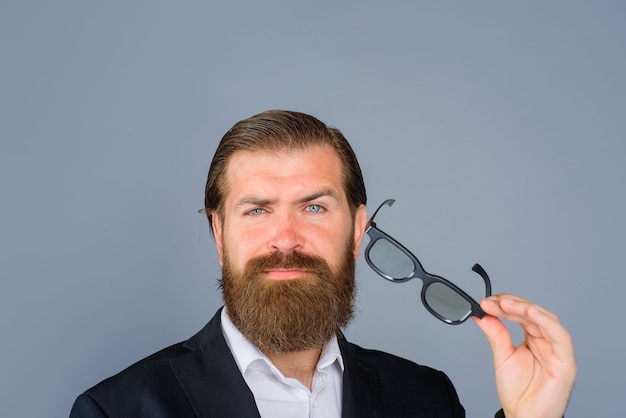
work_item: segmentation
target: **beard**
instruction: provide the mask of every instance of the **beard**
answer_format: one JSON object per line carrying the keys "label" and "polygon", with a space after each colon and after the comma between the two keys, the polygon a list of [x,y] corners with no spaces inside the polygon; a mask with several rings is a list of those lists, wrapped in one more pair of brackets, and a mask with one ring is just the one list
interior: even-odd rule
{"label": "beard", "polygon": [[[304,254],[297,252],[281,253],[277,252],[252,259],[246,264],[243,272],[237,272],[230,263],[225,249],[220,285],[229,317],[233,323],[249,341],[253,343],[264,353],[286,353],[323,348],[330,339],[348,325],[353,316],[355,290],[355,275],[354,244],[350,239],[338,268],[334,271],[323,258]],[[266,277],[264,272],[270,269],[290,269],[304,270],[307,274],[299,278],[288,280],[273,280]]]}

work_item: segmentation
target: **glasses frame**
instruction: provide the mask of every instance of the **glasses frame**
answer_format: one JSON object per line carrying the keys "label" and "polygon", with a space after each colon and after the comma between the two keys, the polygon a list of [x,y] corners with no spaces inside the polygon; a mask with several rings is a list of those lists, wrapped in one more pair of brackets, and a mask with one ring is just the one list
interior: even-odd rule
{"label": "glasses frame", "polygon": [[[422,279],[423,284],[421,294],[421,300],[426,309],[434,316],[445,323],[452,325],[457,325],[463,323],[471,316],[475,316],[482,319],[486,314],[480,307],[479,303],[468,294],[453,283],[440,276],[429,273],[424,269],[421,263],[413,253],[392,237],[377,227],[374,218],[383,206],[391,206],[395,203],[395,199],[387,199],[379,206],[371,217],[366,225],[366,232],[370,239],[370,241],[366,247],[364,254],[367,264],[379,275],[389,281],[395,283],[403,283],[416,278]],[[395,278],[380,270],[370,258],[370,251],[374,244],[380,239],[384,239],[390,243],[412,260],[414,267],[413,272],[406,277],[402,278]],[[426,299],[426,293],[429,286],[434,283],[441,283],[451,289],[458,294],[470,304],[471,309],[469,313],[459,320],[452,320],[443,316],[433,309],[428,303]],[[472,270],[481,276],[485,284],[486,292],[486,297],[491,296],[491,282],[485,270],[477,263],[473,265]]]}

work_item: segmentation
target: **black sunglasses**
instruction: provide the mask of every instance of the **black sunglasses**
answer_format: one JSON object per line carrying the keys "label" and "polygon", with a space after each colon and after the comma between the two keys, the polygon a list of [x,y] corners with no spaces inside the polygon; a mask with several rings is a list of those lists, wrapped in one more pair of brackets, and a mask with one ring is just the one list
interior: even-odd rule
{"label": "black sunglasses", "polygon": [[[426,272],[417,258],[405,247],[389,235],[377,228],[373,218],[384,205],[392,206],[395,200],[389,198],[378,207],[368,222],[366,228],[366,233],[370,237],[370,241],[365,250],[365,259],[369,266],[382,277],[394,283],[402,283],[417,277],[422,280],[423,284],[421,295],[422,302],[428,311],[443,322],[454,325],[464,323],[471,315],[482,319],[486,314],[474,299],[453,283],[439,276]],[[485,270],[478,264],[474,264],[472,270],[480,275],[484,281],[486,289],[486,296],[491,296],[491,282]]]}

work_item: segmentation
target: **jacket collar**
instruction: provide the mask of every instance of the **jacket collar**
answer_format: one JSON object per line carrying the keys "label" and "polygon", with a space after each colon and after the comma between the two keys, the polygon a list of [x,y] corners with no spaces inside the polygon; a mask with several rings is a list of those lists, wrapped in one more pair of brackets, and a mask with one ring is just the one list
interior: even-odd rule
{"label": "jacket collar", "polygon": [[[196,415],[203,417],[215,417],[240,416],[260,418],[253,396],[239,370],[222,333],[220,309],[206,326],[182,345],[190,351],[182,355],[171,359],[170,364]],[[344,364],[342,418],[382,417],[382,402],[380,398],[379,383],[373,366],[365,359],[358,355],[353,346],[349,344],[343,335],[339,335],[338,340]]]}
{"label": "jacket collar", "polygon": [[190,351],[183,355],[170,360],[170,364],[197,417],[219,417],[240,416],[260,418],[254,399],[239,370],[222,334],[220,317],[221,309],[204,328],[182,345]]}
{"label": "jacket collar", "polygon": [[339,334],[338,340],[344,363],[343,390],[342,418],[383,417],[382,401],[380,393],[380,383],[374,366],[366,359],[359,355],[355,347],[346,340],[343,334]]}

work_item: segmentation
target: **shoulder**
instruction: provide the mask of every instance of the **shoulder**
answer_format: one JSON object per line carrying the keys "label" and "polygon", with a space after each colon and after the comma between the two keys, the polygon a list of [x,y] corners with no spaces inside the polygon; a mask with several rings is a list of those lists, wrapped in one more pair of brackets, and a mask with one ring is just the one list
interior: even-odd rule
{"label": "shoulder", "polygon": [[452,383],[445,373],[430,367],[418,364],[407,359],[382,351],[363,348],[355,344],[344,342],[343,357],[351,384],[357,388],[357,381],[369,381],[370,393],[378,397],[383,409],[393,416],[403,416],[464,417],[465,413]]}
{"label": "shoulder", "polygon": [[190,351],[183,347],[183,342],[178,343],[163,349],[131,365],[122,371],[104,380],[86,392],[96,392],[106,390],[115,387],[123,388],[121,390],[128,390],[127,386],[136,387],[136,382],[142,382],[143,385],[149,385],[154,382],[164,382],[164,377],[171,374],[170,360]]}
{"label": "shoulder", "polygon": [[347,343],[347,347],[360,365],[369,369],[377,374],[383,381],[388,378],[396,380],[400,377],[402,377],[409,381],[413,381],[417,384],[424,382],[431,384],[434,380],[447,385],[450,381],[443,372],[430,367],[418,364],[412,361],[383,351],[372,349],[367,349],[353,343]]}
{"label": "shoulder", "polygon": [[226,345],[219,340],[221,337],[219,321],[214,319],[198,333],[187,341],[174,344],[138,361],[120,372],[102,381],[84,392],[76,401],[72,410],[72,417],[94,416],[85,411],[102,411],[105,416],[175,416],[181,414],[189,407],[186,401],[186,396],[179,381],[188,370],[197,368],[198,358],[207,357],[207,352],[223,360],[220,349],[214,348]]}
{"label": "shoulder", "polygon": [[180,387],[170,365],[170,360],[179,356],[187,350],[183,347],[183,343],[178,343],[155,353],[137,362],[118,373],[104,380],[86,391],[78,397],[72,408],[71,417],[127,416],[147,416],[146,410],[154,410],[154,400],[167,398],[180,391]]}

